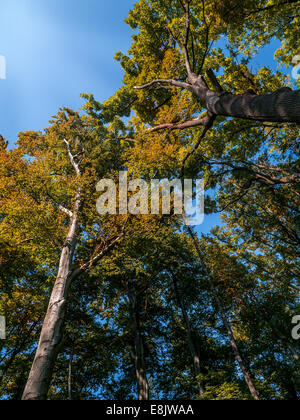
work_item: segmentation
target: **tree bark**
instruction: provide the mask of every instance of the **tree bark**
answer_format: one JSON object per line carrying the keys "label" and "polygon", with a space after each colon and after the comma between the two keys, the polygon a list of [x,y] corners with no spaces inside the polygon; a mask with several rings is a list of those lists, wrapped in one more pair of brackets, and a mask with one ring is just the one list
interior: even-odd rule
{"label": "tree bark", "polygon": [[[247,92],[241,95],[235,95],[227,93],[221,94],[208,90],[205,93],[204,100],[207,110],[216,115],[264,122],[299,123],[300,123],[300,91],[294,91],[289,88],[282,88],[271,94],[257,95],[251,92]],[[201,93],[199,98],[204,97]]]}
{"label": "tree bark", "polygon": [[197,381],[199,393],[200,396],[203,397],[205,393],[205,389],[204,388],[200,377],[201,371],[200,356],[196,348],[193,338],[192,334],[192,330],[190,322],[185,306],[184,302],[178,288],[177,280],[174,274],[172,274],[172,278],[176,297],[179,305],[181,309],[185,325],[186,325],[187,336],[188,344],[190,351],[193,363],[193,368],[195,376]]}

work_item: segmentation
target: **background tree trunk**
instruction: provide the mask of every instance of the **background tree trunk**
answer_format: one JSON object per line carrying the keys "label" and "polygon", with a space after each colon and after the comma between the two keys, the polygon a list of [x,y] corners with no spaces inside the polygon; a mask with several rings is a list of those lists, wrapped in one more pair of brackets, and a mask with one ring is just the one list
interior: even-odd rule
{"label": "background tree trunk", "polygon": [[217,293],[212,282],[210,282],[211,286],[212,292],[217,303],[218,307],[222,320],[227,332],[231,345],[234,354],[240,368],[242,372],[251,394],[255,400],[260,400],[258,393],[255,387],[241,355],[236,342],[231,326],[227,318]]}
{"label": "background tree trunk", "polygon": [[193,363],[193,368],[195,376],[197,381],[199,394],[202,398],[205,393],[205,390],[202,383],[200,376],[201,372],[200,357],[195,345],[192,334],[192,330],[189,318],[181,295],[179,291],[176,276],[172,274],[173,283],[176,297],[182,312],[184,322],[186,326],[188,344],[190,351]]}
{"label": "background tree trunk", "polygon": [[149,384],[147,378],[145,366],[144,353],[144,349],[143,338],[141,332],[137,328],[135,339],[135,362],[136,374],[138,385],[138,399],[142,401],[145,400],[149,400]]}
{"label": "background tree trunk", "polygon": [[228,320],[220,300],[216,289],[214,283],[212,279],[209,271],[203,259],[202,254],[192,229],[189,226],[187,229],[192,239],[200,261],[206,273],[207,278],[214,298],[216,303],[224,325],[226,329],[231,345],[233,352],[247,384],[250,392],[254,399],[255,400],[260,400],[259,395],[254,385],[237,345],[231,326]]}
{"label": "background tree trunk", "polygon": [[72,398],[72,372],[73,354],[73,349],[72,347],[69,360],[68,373],[68,398],[71,402]]}
{"label": "background tree trunk", "polygon": [[143,335],[141,331],[139,315],[139,311],[137,299],[135,295],[130,291],[128,291],[129,302],[131,310],[131,316],[133,324],[134,340],[134,354],[136,377],[137,381],[138,395],[138,400],[142,401],[149,400],[149,385],[146,372],[144,353],[144,346]]}

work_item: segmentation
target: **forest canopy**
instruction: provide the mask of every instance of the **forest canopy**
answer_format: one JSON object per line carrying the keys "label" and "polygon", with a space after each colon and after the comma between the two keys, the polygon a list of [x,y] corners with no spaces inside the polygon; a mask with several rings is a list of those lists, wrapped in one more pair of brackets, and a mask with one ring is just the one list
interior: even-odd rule
{"label": "forest canopy", "polygon": [[[102,103],[91,93],[82,93],[83,105],[79,111],[61,107],[43,131],[22,131],[14,148],[0,135],[0,315],[6,318],[6,339],[0,341],[0,399],[21,400],[297,400],[300,394],[299,367],[299,328],[292,323],[299,314],[299,176],[300,77],[294,79],[287,70],[299,53],[300,1],[286,0],[257,1],[223,0],[138,0],[126,20],[133,33],[129,51],[116,52],[115,58],[124,71],[124,80],[113,96]],[[99,214],[95,208],[99,193],[95,187],[102,178],[118,182],[119,173],[126,170],[132,179],[205,180],[205,216],[218,215],[221,221],[207,234],[185,223],[185,218],[176,214]],[[275,42],[279,46],[275,53],[277,71],[266,62],[263,67],[253,69],[253,57]]]}

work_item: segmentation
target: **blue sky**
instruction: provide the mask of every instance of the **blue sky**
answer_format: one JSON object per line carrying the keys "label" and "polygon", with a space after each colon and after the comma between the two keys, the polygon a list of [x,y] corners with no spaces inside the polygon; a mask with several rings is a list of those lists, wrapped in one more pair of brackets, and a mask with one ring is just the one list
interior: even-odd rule
{"label": "blue sky", "polygon": [[114,0],[107,2],[96,0],[86,0],[82,2],[71,0],[6,0],[0,2],[0,55],[6,56],[7,68],[7,80],[0,80],[0,133],[12,143],[16,141],[18,131],[39,130],[46,126],[50,118],[62,105],[74,108],[80,107],[83,103],[79,96],[81,92],[93,92],[99,101],[110,97],[121,84],[122,71],[118,63],[114,62],[114,53],[120,50],[126,51],[130,45],[132,32],[124,22],[129,10],[134,5],[134,0]]}
{"label": "blue sky", "polygon": [[[9,140],[11,144],[15,142],[19,131],[39,130],[46,126],[50,118],[62,105],[78,109],[82,104],[79,94],[83,92],[92,92],[99,101],[105,100],[120,87],[123,74],[119,64],[114,61],[114,54],[120,50],[125,51],[130,47],[132,31],[124,22],[129,10],[134,4],[136,0],[114,0],[110,1],[88,0],[82,2],[71,0],[5,0],[0,3],[0,55],[6,56],[7,66],[7,80],[0,80],[0,133]],[[254,69],[273,62],[274,47],[266,49],[261,55],[254,60]]]}

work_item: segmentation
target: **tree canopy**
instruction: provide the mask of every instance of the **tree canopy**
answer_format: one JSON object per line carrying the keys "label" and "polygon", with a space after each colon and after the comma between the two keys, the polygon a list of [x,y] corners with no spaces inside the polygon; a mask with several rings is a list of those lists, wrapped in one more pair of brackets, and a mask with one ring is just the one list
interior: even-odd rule
{"label": "tree canopy", "polygon": [[[126,19],[133,31],[132,44],[128,52],[118,52],[115,57],[124,70],[123,86],[102,104],[90,93],[81,94],[85,105],[78,111],[62,107],[43,132],[21,132],[14,148],[9,148],[6,139],[0,138],[0,290],[0,314],[7,318],[7,339],[0,342],[0,398],[31,400],[159,399],[182,400],[297,400],[299,396],[299,352],[297,340],[292,337],[292,318],[299,313],[299,145],[300,99],[299,80],[292,80],[282,66],[289,66],[299,50],[299,0],[252,1],[228,0],[138,0]],[[204,179],[206,192],[205,215],[220,215],[220,223],[207,234],[186,225],[183,217],[176,215],[99,215],[96,209],[98,180],[109,178],[117,182],[119,173],[126,170],[132,179]],[[252,68],[252,58],[276,39],[281,42],[275,56],[281,71],[268,67]]]}

